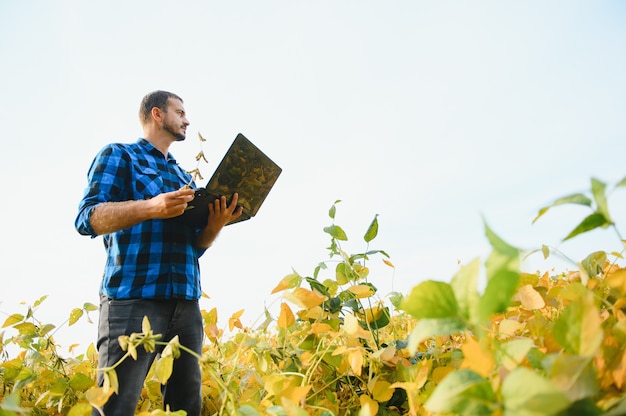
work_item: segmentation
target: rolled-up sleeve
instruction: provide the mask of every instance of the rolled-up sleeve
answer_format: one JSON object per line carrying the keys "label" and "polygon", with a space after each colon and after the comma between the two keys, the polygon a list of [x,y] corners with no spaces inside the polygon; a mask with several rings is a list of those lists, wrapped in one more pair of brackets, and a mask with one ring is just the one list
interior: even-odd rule
{"label": "rolled-up sleeve", "polygon": [[83,196],[78,207],[78,212],[75,222],[75,228],[81,235],[98,236],[91,227],[90,218],[96,206],[102,203],[122,200],[121,190],[128,171],[128,162],[124,157],[125,153],[118,147],[114,145],[108,145],[99,152],[94,159],[89,169],[87,177],[88,183]]}

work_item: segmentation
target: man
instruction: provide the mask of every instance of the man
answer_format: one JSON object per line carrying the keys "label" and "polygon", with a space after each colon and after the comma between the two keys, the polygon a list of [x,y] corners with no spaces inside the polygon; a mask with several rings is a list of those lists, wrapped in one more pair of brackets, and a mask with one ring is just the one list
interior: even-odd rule
{"label": "man", "polygon": [[[88,185],[79,206],[75,226],[80,234],[96,237],[102,234],[107,258],[100,289],[100,314],[98,334],[99,367],[114,365],[124,354],[118,342],[119,336],[142,331],[142,319],[147,315],[154,333],[163,335],[162,341],[168,341],[178,334],[181,344],[201,355],[203,327],[198,301],[201,294],[199,264],[198,259],[214,241],[224,225],[242,215],[237,205],[238,195],[234,194],[229,205],[224,197],[209,204],[208,224],[203,228],[195,229],[171,219],[181,215],[194,196],[194,190],[184,186],[193,181],[168,151],[171,143],[184,140],[188,124],[182,98],[167,91],[155,91],[143,97],[139,114],[145,137],[132,144],[111,144],[104,147],[96,156],[88,172]],[[164,405],[173,410],[186,410],[188,415],[199,415],[201,407],[201,374],[198,361],[190,354],[183,352],[174,362],[173,373],[163,389]],[[120,392],[111,396],[104,408],[106,416],[134,415],[144,380],[156,355],[139,348],[137,360],[127,359],[116,368]],[[103,376],[99,374],[99,384],[103,384]]]}

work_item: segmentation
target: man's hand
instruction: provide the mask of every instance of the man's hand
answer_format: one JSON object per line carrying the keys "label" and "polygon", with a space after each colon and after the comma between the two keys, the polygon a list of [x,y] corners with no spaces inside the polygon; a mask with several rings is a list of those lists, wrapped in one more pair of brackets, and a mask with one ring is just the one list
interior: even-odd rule
{"label": "man's hand", "polygon": [[209,210],[208,223],[200,233],[198,236],[198,246],[204,248],[208,248],[213,242],[223,227],[231,221],[239,217],[242,213],[243,207],[237,207],[238,198],[238,194],[234,193],[230,204],[227,204],[227,200],[225,196],[223,196],[208,205]]}
{"label": "man's hand", "polygon": [[160,194],[148,200],[150,204],[148,211],[152,214],[152,218],[157,219],[165,219],[175,217],[183,214],[189,202],[191,202],[194,198],[194,189],[182,189],[175,191]]}

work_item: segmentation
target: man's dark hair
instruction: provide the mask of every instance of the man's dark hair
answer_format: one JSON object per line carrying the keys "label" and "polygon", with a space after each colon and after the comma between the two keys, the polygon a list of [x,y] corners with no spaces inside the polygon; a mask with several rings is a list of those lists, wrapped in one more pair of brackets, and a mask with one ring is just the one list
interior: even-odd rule
{"label": "man's dark hair", "polygon": [[167,91],[158,90],[150,93],[145,96],[142,101],[140,106],[139,115],[140,120],[142,125],[146,123],[150,116],[152,108],[156,107],[160,109],[165,112],[167,111],[167,100],[170,98],[174,98],[179,100],[183,102],[182,98],[175,94]]}

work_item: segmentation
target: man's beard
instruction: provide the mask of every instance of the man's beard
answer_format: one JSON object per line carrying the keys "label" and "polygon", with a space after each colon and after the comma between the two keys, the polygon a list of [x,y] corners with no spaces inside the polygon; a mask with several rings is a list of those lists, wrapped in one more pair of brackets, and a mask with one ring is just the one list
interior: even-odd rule
{"label": "man's beard", "polygon": [[164,124],[164,130],[168,132],[173,135],[177,142],[178,141],[184,141],[186,137],[185,133],[180,133],[174,130],[174,128],[172,128],[170,124]]}

